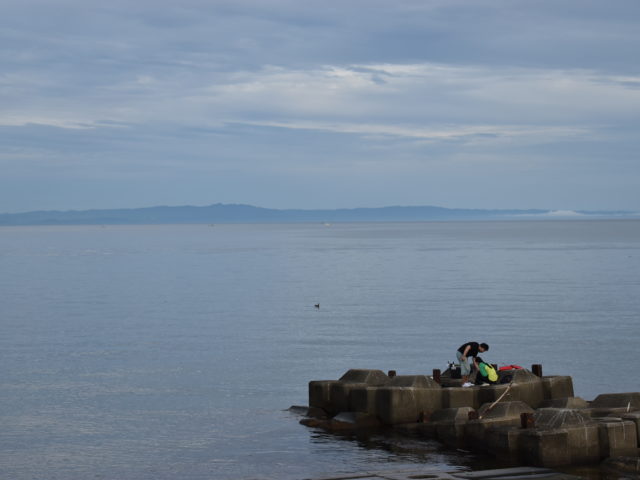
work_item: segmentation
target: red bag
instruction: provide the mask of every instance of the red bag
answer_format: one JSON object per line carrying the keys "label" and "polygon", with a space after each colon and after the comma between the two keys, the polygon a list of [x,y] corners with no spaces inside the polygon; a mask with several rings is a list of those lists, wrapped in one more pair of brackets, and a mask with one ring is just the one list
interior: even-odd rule
{"label": "red bag", "polygon": [[518,369],[520,369],[524,368],[518,365],[507,365],[502,367],[501,367],[497,370],[502,371]]}

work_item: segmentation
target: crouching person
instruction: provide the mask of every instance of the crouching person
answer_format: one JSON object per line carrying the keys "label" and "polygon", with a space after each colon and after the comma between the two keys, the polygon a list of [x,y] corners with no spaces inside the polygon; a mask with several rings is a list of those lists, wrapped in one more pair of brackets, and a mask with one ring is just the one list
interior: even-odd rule
{"label": "crouching person", "polygon": [[498,379],[497,372],[493,366],[483,361],[482,358],[478,357],[477,360],[478,369],[475,381],[475,385],[489,384],[491,385],[496,383]]}

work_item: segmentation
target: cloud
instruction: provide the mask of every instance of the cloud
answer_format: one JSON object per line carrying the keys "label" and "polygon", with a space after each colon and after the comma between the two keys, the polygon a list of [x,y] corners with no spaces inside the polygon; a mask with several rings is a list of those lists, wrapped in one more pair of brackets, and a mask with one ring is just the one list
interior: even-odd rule
{"label": "cloud", "polygon": [[[286,178],[307,172],[324,176],[346,198],[357,189],[365,195],[358,171],[370,172],[370,198],[377,199],[388,178],[401,185],[421,176],[433,178],[432,190],[443,196],[458,189],[439,187],[447,182],[462,185],[472,200],[477,178],[488,184],[504,183],[504,198],[514,203],[524,191],[531,199],[525,206],[540,206],[533,200],[541,189],[532,182],[552,178],[563,208],[580,208],[580,202],[570,203],[573,192],[583,198],[615,191],[617,198],[638,198],[631,186],[640,176],[637,160],[640,101],[640,75],[635,64],[640,41],[636,21],[639,3],[623,1],[608,6],[593,0],[515,3],[505,0],[402,0],[393,4],[380,0],[305,2],[290,0],[186,0],[182,2],[127,2],[8,0],[0,5],[0,157],[4,170],[22,182],[37,171],[80,178],[136,178],[147,170],[171,180],[178,169],[188,183],[207,172],[218,176],[233,171],[238,183],[228,189],[243,192],[243,180],[261,171],[261,177]],[[430,202],[428,191],[416,181],[412,204]],[[497,194],[489,207],[502,207]],[[403,196],[408,188],[398,187],[395,194]],[[431,203],[453,205],[444,198]]]}
{"label": "cloud", "polygon": [[[472,125],[480,133],[515,135],[528,130],[566,132],[571,135],[614,121],[634,120],[640,105],[640,89],[635,88],[640,78],[626,77],[625,81],[592,72],[486,68],[428,64],[328,66],[307,70],[267,66],[256,72],[211,73],[197,78],[190,72],[178,71],[163,78],[138,73],[112,84],[74,92],[66,96],[53,97],[34,90],[33,95],[42,97],[30,105],[9,106],[2,121],[5,126],[38,123],[75,128],[107,122],[136,123],[163,121],[182,124],[218,126],[230,122],[262,123],[294,128],[310,128],[314,122],[326,130],[328,124],[376,124],[375,133],[384,133],[381,125],[387,125],[388,134],[395,135],[403,129],[414,131],[407,136],[434,136],[415,133],[433,125]],[[16,83],[5,79],[6,88],[18,87]],[[355,133],[358,128],[345,126],[344,131]],[[516,127],[496,128],[500,124]]]}

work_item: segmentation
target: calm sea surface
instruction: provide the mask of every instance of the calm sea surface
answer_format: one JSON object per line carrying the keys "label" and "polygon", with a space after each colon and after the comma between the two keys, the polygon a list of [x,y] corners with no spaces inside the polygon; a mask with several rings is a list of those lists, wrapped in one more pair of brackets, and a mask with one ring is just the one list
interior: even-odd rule
{"label": "calm sea surface", "polygon": [[459,345],[469,340],[486,341],[492,347],[484,357],[494,363],[543,364],[544,374],[572,374],[576,394],[590,401],[602,392],[640,391],[640,375],[634,366],[640,343],[640,221],[563,221],[364,224],[24,227],[0,227],[0,477],[10,479],[296,479],[358,471],[399,469],[427,463],[449,469],[470,468],[483,460],[465,453],[442,449],[437,443],[398,438],[382,434],[367,438],[329,435],[300,425],[298,416],[285,410],[292,405],[306,405],[308,380],[336,379],[350,368],[396,369],[399,374],[431,374],[432,368],[444,369]]}

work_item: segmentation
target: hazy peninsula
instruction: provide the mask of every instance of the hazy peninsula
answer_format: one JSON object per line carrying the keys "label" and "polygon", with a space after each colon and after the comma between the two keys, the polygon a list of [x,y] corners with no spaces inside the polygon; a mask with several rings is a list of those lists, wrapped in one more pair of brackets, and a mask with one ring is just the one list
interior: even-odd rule
{"label": "hazy peninsula", "polygon": [[162,206],[128,209],[108,209],[53,211],[38,211],[0,214],[0,226],[54,225],[179,224],[244,223],[373,222],[445,221],[466,220],[516,220],[562,218],[640,218],[637,213],[626,211],[554,211],[539,209],[520,210],[516,209],[459,209],[434,206],[393,206],[374,208],[330,209],[313,210],[295,209],[273,209],[241,204],[223,204],[219,203],[207,206]]}

